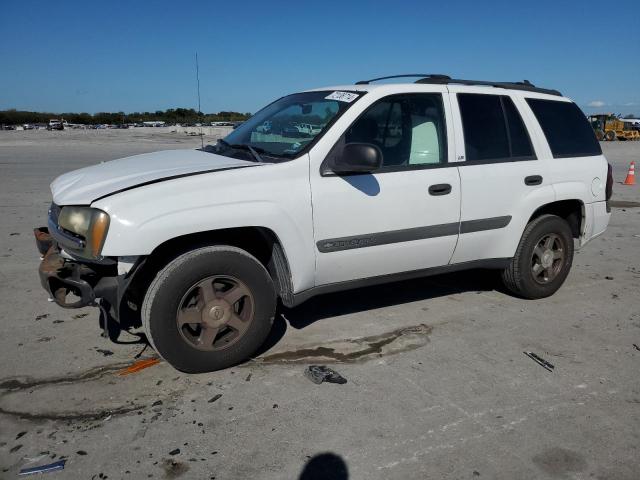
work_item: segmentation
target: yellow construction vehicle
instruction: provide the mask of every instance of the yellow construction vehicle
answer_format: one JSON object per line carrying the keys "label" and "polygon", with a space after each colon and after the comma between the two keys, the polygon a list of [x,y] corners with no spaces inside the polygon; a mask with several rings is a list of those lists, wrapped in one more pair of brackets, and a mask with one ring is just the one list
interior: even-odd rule
{"label": "yellow construction vehicle", "polygon": [[633,129],[630,123],[624,122],[614,115],[610,113],[605,114],[597,114],[589,115],[589,120],[596,134],[596,137],[601,141],[605,140],[609,141],[618,140],[640,140],[640,131]]}

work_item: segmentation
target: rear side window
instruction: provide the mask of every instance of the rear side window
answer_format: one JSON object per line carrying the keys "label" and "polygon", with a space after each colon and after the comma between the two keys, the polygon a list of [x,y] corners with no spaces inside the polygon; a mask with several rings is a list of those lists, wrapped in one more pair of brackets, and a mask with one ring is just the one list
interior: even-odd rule
{"label": "rear side window", "polygon": [[602,151],[593,130],[585,116],[576,104],[569,102],[565,102],[528,98],[527,102],[535,115],[545,135],[554,158],[589,156],[601,155]]}
{"label": "rear side window", "polygon": [[535,159],[530,139],[524,124],[511,98],[506,96],[479,94],[457,94],[462,119],[467,161],[503,162],[507,161]]}

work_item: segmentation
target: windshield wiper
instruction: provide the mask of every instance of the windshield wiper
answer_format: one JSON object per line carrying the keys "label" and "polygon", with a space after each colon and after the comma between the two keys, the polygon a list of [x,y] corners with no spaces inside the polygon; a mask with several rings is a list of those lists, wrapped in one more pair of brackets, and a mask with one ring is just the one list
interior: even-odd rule
{"label": "windshield wiper", "polygon": [[266,162],[260,154],[265,154],[269,156],[278,157],[279,155],[270,152],[260,147],[254,147],[248,144],[241,144],[237,143],[231,144],[226,141],[222,139],[218,139],[217,142],[225,147],[240,150],[249,151],[256,161],[260,163],[269,163],[271,162]]}
{"label": "windshield wiper", "polygon": [[238,149],[242,150],[246,150],[250,152],[257,162],[261,163],[265,163],[263,159],[260,155],[260,153],[266,154],[270,155],[267,151],[259,147],[254,147],[250,145],[246,144],[229,144],[225,142],[230,148]]}

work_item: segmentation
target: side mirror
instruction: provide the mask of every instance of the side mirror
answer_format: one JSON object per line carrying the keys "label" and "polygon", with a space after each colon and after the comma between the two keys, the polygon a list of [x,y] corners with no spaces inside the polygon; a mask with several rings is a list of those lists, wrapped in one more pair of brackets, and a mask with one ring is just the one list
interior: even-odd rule
{"label": "side mirror", "polygon": [[383,156],[381,150],[375,145],[364,143],[349,143],[344,146],[341,155],[335,158],[330,167],[330,170],[337,174],[360,173],[370,173],[376,171],[382,166],[383,160]]}

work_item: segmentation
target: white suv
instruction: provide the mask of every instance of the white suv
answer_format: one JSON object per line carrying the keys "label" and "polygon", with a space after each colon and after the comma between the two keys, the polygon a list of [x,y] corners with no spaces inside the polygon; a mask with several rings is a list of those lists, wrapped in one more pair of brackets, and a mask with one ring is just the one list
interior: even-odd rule
{"label": "white suv", "polygon": [[[534,87],[531,83],[480,82],[454,79],[441,75],[423,75],[414,83],[387,84],[370,81],[291,94],[270,104],[216,144],[200,150],[175,150],[139,155],[96,165],[59,176],[51,185],[53,196],[48,228],[35,229],[38,246],[44,257],[40,269],[42,285],[61,307],[100,306],[111,333],[141,327],[156,351],[176,368],[188,372],[210,371],[234,365],[255,353],[269,333],[278,301],[290,308],[317,294],[403,279],[472,268],[500,269],[507,289],[526,299],[549,297],[561,286],[570,271],[574,250],[604,231],[610,219],[611,172],[589,123],[578,107],[558,92]],[[306,124],[324,126],[306,139],[259,133],[267,125]]]}

